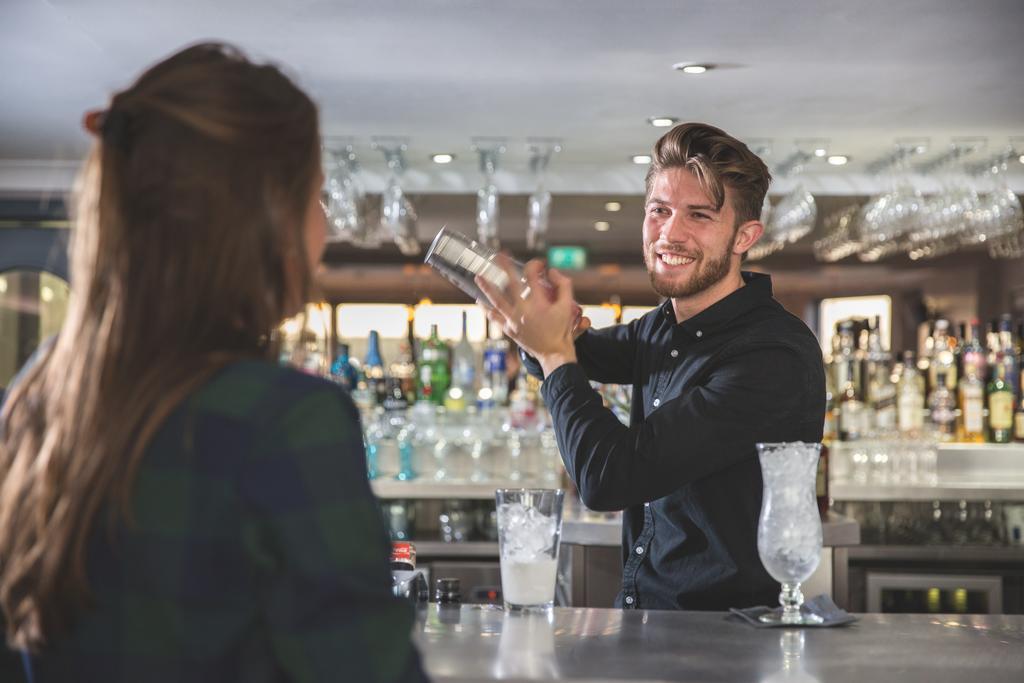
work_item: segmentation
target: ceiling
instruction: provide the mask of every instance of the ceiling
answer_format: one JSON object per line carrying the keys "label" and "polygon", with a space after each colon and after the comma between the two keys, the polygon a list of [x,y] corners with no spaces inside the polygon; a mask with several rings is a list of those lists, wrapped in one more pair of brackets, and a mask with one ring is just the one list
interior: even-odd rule
{"label": "ceiling", "polygon": [[[552,162],[548,186],[555,193],[630,195],[640,192],[644,169],[629,162],[631,155],[646,152],[660,133],[644,121],[655,114],[713,123],[746,140],[770,140],[769,164],[776,166],[793,151],[795,138],[827,138],[830,151],[851,155],[852,163],[837,170],[816,159],[803,172],[811,192],[835,195],[870,195],[881,182],[866,171],[868,163],[889,153],[896,137],[927,136],[931,157],[941,153],[957,136],[984,136],[988,147],[978,157],[1001,150],[1010,136],[1024,136],[1024,3],[1019,0],[804,0],[689,2],[678,0],[522,0],[515,2],[451,0],[240,0],[155,2],[139,0],[2,0],[0,18],[0,160],[45,160],[55,169],[80,158],[89,142],[78,126],[83,111],[103,104],[111,91],[125,86],[147,65],[187,43],[210,37],[234,41],[256,56],[281,62],[320,103],[325,135],[352,137],[365,167],[368,189],[380,188],[384,159],[369,146],[372,136],[395,135],[409,138],[407,188],[417,193],[465,193],[481,183],[470,141],[476,135],[508,138],[497,183],[503,193],[529,192],[534,182],[527,171],[526,139],[535,136],[560,138],[564,149]],[[675,62],[708,62],[722,66],[698,77],[671,70]],[[457,161],[443,168],[430,163],[430,153],[454,152]],[[1011,170],[1016,191],[1024,191],[1024,173],[1019,163]],[[783,191],[794,179],[780,178],[774,191]]]}

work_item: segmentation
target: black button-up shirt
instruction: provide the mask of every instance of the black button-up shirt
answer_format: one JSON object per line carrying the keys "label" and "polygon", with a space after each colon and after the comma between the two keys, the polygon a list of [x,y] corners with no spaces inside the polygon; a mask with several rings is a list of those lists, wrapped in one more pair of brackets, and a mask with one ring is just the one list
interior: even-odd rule
{"label": "black button-up shirt", "polygon": [[[588,331],[576,341],[579,363],[562,365],[545,380],[542,394],[552,415],[561,454],[586,506],[595,510],[623,510],[623,586],[617,604],[626,608],[719,610],[778,602],[779,585],[765,571],[757,553],[757,527],[762,498],[762,481],[756,442],[821,441],[825,406],[825,381],[820,345],[805,324],[774,300],[768,275],[743,272],[745,286],[680,324],[669,301],[627,325]],[[588,381],[633,385],[630,427],[623,425],[603,403]],[[528,357],[527,368],[539,375],[539,365]]]}

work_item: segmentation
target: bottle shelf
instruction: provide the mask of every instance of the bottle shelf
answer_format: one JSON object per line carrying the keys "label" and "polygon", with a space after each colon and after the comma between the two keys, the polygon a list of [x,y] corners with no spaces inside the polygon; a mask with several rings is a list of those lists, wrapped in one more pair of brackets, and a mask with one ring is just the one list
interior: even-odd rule
{"label": "bottle shelf", "polygon": [[374,494],[380,499],[446,499],[493,500],[497,489],[538,488],[560,488],[559,482],[532,479],[510,480],[494,480],[485,482],[420,480],[398,481],[387,477],[370,481]]}

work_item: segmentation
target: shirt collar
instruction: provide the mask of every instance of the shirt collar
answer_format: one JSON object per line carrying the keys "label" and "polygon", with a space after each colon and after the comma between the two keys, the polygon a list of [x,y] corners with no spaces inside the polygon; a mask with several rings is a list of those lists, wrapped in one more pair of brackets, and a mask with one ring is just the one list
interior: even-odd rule
{"label": "shirt collar", "polygon": [[[770,300],[773,292],[770,275],[746,271],[741,272],[745,285],[677,326],[683,331],[696,338],[702,338],[713,333],[733,320]],[[663,316],[670,322],[676,321],[671,299],[667,299],[662,305]]]}

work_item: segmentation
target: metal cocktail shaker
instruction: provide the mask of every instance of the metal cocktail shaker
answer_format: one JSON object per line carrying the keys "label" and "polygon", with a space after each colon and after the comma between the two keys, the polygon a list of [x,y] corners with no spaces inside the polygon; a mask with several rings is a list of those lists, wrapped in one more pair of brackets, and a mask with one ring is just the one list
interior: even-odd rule
{"label": "metal cocktail shaker", "polygon": [[[475,277],[479,276],[500,290],[505,291],[510,283],[509,275],[496,261],[498,252],[475,241],[457,231],[443,226],[436,236],[427,252],[424,262],[430,265],[453,284],[478,302],[486,304],[488,300],[486,296],[475,283]],[[523,264],[512,259],[508,259],[523,285],[522,298],[527,298],[531,291],[523,276]],[[578,304],[574,304],[574,327],[579,324],[582,317],[582,309]],[[545,277],[542,281],[549,297],[554,298],[554,290]]]}
{"label": "metal cocktail shaker", "polygon": [[[477,301],[486,302],[487,298],[476,284],[474,278],[479,276],[500,290],[505,290],[509,284],[508,273],[495,262],[498,252],[483,245],[454,230],[443,227],[436,236],[426,254],[425,262],[431,266],[460,289]],[[521,273],[523,265],[512,260],[513,267]]]}

